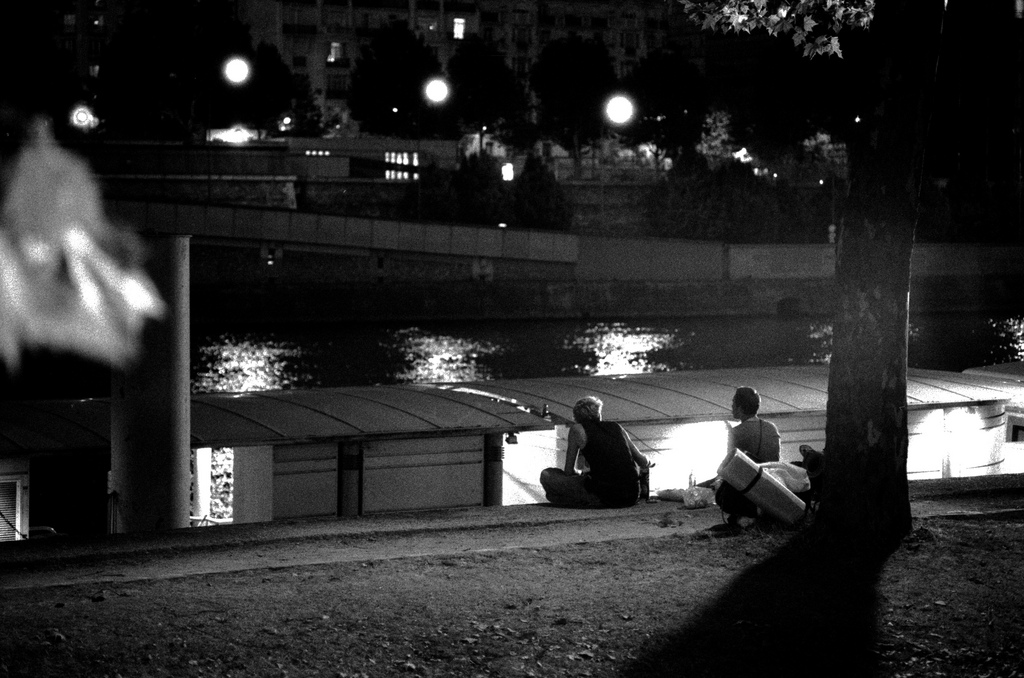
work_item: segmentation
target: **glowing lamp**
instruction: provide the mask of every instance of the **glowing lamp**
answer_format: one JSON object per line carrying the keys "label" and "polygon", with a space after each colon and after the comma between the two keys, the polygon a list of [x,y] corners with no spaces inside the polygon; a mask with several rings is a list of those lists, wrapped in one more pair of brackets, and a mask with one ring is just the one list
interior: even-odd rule
{"label": "glowing lamp", "polygon": [[605,113],[608,120],[614,124],[624,124],[629,122],[634,116],[634,106],[632,102],[628,97],[621,95],[615,95],[606,102]]}
{"label": "glowing lamp", "polygon": [[444,102],[449,97],[449,86],[442,78],[432,78],[425,86],[424,92],[427,99],[431,102],[436,104]]}
{"label": "glowing lamp", "polygon": [[244,84],[249,78],[251,73],[250,65],[246,59],[239,57],[232,57],[226,61],[223,67],[223,73],[226,80],[230,83],[236,85]]}

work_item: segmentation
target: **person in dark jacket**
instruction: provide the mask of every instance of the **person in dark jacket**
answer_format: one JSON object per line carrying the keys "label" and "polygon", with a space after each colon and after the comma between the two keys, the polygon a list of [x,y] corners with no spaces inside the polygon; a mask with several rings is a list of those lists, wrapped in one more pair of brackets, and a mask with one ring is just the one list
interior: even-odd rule
{"label": "person in dark jacket", "polygon": [[[577,401],[573,409],[574,423],[569,431],[564,469],[549,468],[542,471],[540,480],[548,500],[555,505],[586,507],[624,507],[634,505],[640,497],[641,474],[646,474],[652,463],[640,451],[620,424],[602,420],[602,401],[590,395]],[[590,470],[582,474],[576,471],[577,458],[582,453]]]}

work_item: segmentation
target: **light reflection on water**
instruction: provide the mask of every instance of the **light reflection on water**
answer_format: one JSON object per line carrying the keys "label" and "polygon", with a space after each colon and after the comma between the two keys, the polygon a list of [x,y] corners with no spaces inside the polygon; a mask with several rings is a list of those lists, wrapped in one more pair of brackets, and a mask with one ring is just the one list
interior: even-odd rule
{"label": "light reflection on water", "polygon": [[998,337],[1002,338],[1006,349],[1004,358],[993,362],[1007,362],[1024,360],[1024,317],[1011,317],[1007,318],[991,319],[991,325]]}
{"label": "light reflection on water", "polygon": [[674,336],[666,331],[653,331],[649,328],[632,326],[622,323],[605,324],[600,323],[586,329],[572,340],[573,348],[577,348],[593,358],[593,364],[573,365],[580,374],[593,375],[631,374],[658,371],[665,371],[671,368],[649,359],[653,352],[674,346]]}
{"label": "light reflection on water", "polygon": [[749,319],[740,324],[730,319],[663,321],[657,323],[562,321],[455,323],[399,327],[364,326],[284,328],[254,332],[218,332],[200,336],[193,350],[193,392],[229,391],[234,392],[298,388],[400,383],[454,382],[567,375],[608,375],[719,367],[827,363],[832,332],[827,324],[807,321],[783,321],[772,319]]}
{"label": "light reflection on water", "polygon": [[[831,357],[832,325],[817,318],[740,318],[671,319],[652,321],[488,321],[397,326],[365,325],[280,327],[246,332],[217,331],[197,332],[193,353],[193,388],[194,392],[260,390],[407,383],[453,382],[577,375],[603,375],[714,368],[825,364]],[[1024,316],[930,314],[911,318],[909,366],[959,371],[969,367],[1024,359]]]}
{"label": "light reflection on water", "polygon": [[313,377],[296,368],[295,361],[301,354],[301,349],[296,343],[248,335],[239,336],[223,334],[198,348],[199,369],[194,369],[191,389],[195,392],[243,392],[285,389],[312,385]]}
{"label": "light reflection on water", "polygon": [[398,351],[406,357],[405,368],[396,370],[395,378],[397,382],[411,383],[464,382],[490,379],[490,370],[480,363],[481,357],[497,354],[501,347],[490,342],[437,334],[426,333],[416,328],[396,332]]}

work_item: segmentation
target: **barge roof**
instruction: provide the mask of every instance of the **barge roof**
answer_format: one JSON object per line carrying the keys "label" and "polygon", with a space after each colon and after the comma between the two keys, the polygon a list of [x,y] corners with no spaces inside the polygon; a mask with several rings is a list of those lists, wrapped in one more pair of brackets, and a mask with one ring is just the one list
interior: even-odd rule
{"label": "barge roof", "polygon": [[[825,413],[829,368],[825,365],[685,371],[607,376],[578,376],[433,384],[330,388],[239,393],[194,394],[191,398],[191,439],[193,447],[251,446],[389,438],[437,437],[548,429],[570,420],[573,403],[585,394],[602,398],[605,418],[626,424],[729,420],[734,388],[744,385],[756,388],[762,395],[761,413],[768,418]],[[81,400],[7,401],[0,403],[0,456],[94,449],[110,449],[110,399]],[[1024,386],[1015,380],[984,375],[914,369],[908,370],[908,405],[913,410],[975,405],[1020,399]]]}

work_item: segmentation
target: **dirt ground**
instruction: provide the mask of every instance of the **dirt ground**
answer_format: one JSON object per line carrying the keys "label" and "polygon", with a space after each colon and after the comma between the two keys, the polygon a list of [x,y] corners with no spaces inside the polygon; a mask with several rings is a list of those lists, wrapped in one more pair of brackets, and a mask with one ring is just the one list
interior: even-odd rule
{"label": "dirt ground", "polygon": [[1024,676],[1024,518],[1009,515],[994,519],[916,518],[914,532],[878,572],[849,561],[823,561],[803,546],[798,532],[754,529],[732,537],[709,531],[495,551],[306,565],[138,581],[4,590],[0,596],[0,677],[95,676],[739,676]]}

